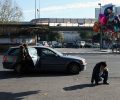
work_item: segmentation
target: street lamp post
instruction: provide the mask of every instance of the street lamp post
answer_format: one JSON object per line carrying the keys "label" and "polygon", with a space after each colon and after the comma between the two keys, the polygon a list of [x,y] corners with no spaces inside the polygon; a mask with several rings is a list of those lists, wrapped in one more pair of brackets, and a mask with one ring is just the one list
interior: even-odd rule
{"label": "street lamp post", "polygon": [[40,0],[39,1],[39,8],[37,10],[37,16],[40,20]]}
{"label": "street lamp post", "polygon": [[[37,18],[40,18],[40,0],[39,1],[39,8],[37,9],[36,5],[37,7],[37,0],[35,0],[35,21],[36,19],[35,23],[37,23],[36,17]],[[38,42],[39,38],[40,38],[38,33],[36,33],[36,44]],[[40,20],[41,19],[39,19],[39,20]],[[41,23],[41,22],[40,21],[40,23]]]}
{"label": "street lamp post", "polygon": [[[100,51],[102,48],[102,26],[100,24]],[[101,14],[101,3],[98,3],[99,7],[100,5],[100,10],[99,14]]]}
{"label": "street lamp post", "polygon": [[35,1],[35,20],[36,18],[36,0]]}
{"label": "street lamp post", "polygon": [[98,3],[98,4],[100,7],[100,15],[101,13],[101,3]]}
{"label": "street lamp post", "polygon": [[40,17],[40,0],[39,1],[39,19]]}

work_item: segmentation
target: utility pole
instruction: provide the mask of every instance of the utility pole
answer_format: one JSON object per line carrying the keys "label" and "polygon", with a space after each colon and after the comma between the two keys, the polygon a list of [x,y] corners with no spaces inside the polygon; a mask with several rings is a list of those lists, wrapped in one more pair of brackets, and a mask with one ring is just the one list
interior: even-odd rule
{"label": "utility pole", "polygon": [[[102,26],[100,24],[100,51],[102,48]],[[100,10],[99,14],[101,14],[101,3],[98,3],[99,7],[100,5]]]}
{"label": "utility pole", "polygon": [[36,18],[36,0],[35,1],[35,20]]}
{"label": "utility pole", "polygon": [[39,1],[39,19],[40,17],[40,0]]}

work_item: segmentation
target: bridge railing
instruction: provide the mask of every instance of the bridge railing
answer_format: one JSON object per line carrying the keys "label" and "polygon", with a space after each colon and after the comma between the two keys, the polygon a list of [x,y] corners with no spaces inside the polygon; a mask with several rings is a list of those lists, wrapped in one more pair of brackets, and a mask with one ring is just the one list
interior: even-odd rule
{"label": "bridge railing", "polygon": [[74,26],[83,27],[81,26],[88,27],[92,27],[94,23],[96,20],[94,19],[79,19],[65,18],[41,18],[39,19],[34,19],[30,22],[40,25],[38,24],[53,26],[64,26],[68,27],[71,26],[69,27]]}

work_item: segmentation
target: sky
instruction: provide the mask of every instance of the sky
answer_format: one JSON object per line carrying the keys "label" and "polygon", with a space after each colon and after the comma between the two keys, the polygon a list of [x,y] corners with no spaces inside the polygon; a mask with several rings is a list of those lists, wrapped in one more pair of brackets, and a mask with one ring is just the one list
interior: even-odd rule
{"label": "sky", "polygon": [[[106,3],[107,4],[111,3],[117,6],[120,6],[120,0],[36,0],[36,9],[38,9],[38,11],[36,11],[36,18],[95,18],[95,8],[99,8],[100,6],[99,7],[98,2],[99,4],[100,2],[103,7]],[[35,19],[35,0],[13,0],[13,1],[16,5],[16,2],[18,6],[22,9],[23,13],[23,21],[32,21],[30,20]]]}

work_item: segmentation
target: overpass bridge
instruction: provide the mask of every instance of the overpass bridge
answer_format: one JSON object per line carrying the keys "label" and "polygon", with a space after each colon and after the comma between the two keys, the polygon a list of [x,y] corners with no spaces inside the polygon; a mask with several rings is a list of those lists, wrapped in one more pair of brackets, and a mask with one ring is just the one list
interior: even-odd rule
{"label": "overpass bridge", "polygon": [[68,27],[64,26],[49,26],[49,29],[52,31],[78,31],[87,30],[92,31],[94,29],[90,26],[83,26],[85,27],[77,26],[68,26],[70,27],[66,26]]}
{"label": "overpass bridge", "polygon": [[44,32],[43,33],[45,32],[43,31],[48,31],[46,32],[51,31],[75,31],[88,30],[92,31],[92,28],[95,21],[95,19],[74,19],[68,18],[70,19],[66,18],[68,19],[62,18],[41,18],[39,19],[34,19],[29,22],[25,22],[11,23],[0,23],[0,34],[9,34],[9,33],[13,34],[17,34],[23,32],[27,32],[25,31],[29,32],[29,30],[35,30],[35,29],[39,30],[40,33]]}
{"label": "overpass bridge", "polygon": [[95,19],[79,19],[65,18],[67,19],[63,18],[44,18],[40,19],[35,19],[31,20],[31,23],[33,23],[37,25],[35,26],[46,25],[48,26],[50,30],[55,31],[75,31],[88,30],[92,30],[93,24],[94,26]]}

